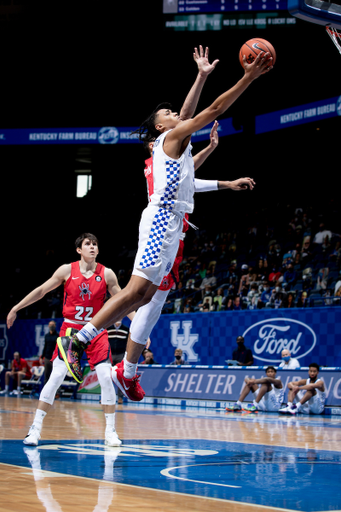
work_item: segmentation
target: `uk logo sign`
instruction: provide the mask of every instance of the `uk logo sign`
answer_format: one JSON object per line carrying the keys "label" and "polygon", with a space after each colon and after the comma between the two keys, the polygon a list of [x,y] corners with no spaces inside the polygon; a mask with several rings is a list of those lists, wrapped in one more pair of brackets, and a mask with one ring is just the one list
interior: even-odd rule
{"label": "uk logo sign", "polygon": [[181,349],[186,356],[186,360],[188,363],[197,362],[199,358],[193,347],[199,340],[199,334],[195,333],[191,333],[192,325],[192,321],[188,320],[181,321],[181,328],[183,332],[179,334],[180,326],[180,321],[174,321],[170,322],[171,336],[171,344],[176,348]]}
{"label": "uk logo sign", "polygon": [[242,335],[253,343],[252,350],[254,358],[266,362],[275,363],[281,361],[281,353],[284,348],[291,352],[292,357],[299,359],[304,357],[312,351],[316,344],[317,340],[314,330],[306,324],[300,321],[288,318],[274,318],[258,322],[249,327]]}

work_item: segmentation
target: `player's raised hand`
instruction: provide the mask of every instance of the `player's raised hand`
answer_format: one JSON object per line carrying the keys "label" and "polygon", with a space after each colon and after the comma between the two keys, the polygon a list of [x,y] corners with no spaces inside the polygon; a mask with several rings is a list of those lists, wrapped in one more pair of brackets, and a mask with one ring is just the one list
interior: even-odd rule
{"label": "player's raised hand", "polygon": [[219,124],[217,121],[215,121],[211,130],[210,135],[210,144],[211,148],[215,149],[218,146],[219,142],[218,128]]}
{"label": "player's raised hand", "polygon": [[207,46],[204,51],[203,47],[200,44],[199,49],[197,48],[194,49],[193,57],[198,67],[198,71],[201,75],[206,76],[208,76],[215,68],[219,61],[217,58],[211,65],[208,58],[209,56],[209,49]]}
{"label": "player's raised hand", "polygon": [[253,80],[257,78],[261,75],[266,73],[273,68],[273,59],[270,54],[271,53],[260,52],[257,56],[255,60],[250,64],[247,63],[245,55],[243,57],[243,64],[245,72],[245,75],[249,76]]}

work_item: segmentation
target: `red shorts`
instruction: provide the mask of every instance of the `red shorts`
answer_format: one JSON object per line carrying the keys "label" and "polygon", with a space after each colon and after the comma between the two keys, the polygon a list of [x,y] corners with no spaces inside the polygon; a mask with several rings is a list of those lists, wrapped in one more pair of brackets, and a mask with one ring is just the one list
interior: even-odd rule
{"label": "red shorts", "polygon": [[175,282],[173,275],[178,282],[179,280],[179,268],[180,264],[182,261],[183,257],[184,241],[180,239],[178,251],[170,273],[162,279],[162,281],[158,289],[164,291],[170,290],[173,286]]}
{"label": "red shorts", "polygon": [[[105,362],[109,359],[112,365],[112,359],[111,350],[108,338],[108,333],[106,329],[93,339],[89,347],[85,350],[91,370],[93,370],[97,364]],[[77,324],[63,322],[60,331],[60,336],[65,336],[66,329],[70,327],[75,329],[80,330],[82,326],[78,328]],[[52,361],[58,356],[62,360],[58,352],[58,346],[57,343],[51,360]]]}

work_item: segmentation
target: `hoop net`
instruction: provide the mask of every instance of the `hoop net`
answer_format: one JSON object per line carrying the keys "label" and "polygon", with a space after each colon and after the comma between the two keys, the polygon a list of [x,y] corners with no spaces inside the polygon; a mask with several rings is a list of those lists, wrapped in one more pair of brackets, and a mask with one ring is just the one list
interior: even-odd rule
{"label": "hoop net", "polygon": [[329,36],[338,50],[341,55],[341,33],[335,28],[328,26],[326,26],[326,30]]}

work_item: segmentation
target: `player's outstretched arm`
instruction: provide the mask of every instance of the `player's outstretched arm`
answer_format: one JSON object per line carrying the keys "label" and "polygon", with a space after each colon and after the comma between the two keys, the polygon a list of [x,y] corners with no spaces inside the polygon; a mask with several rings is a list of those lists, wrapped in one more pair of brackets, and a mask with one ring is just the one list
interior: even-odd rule
{"label": "player's outstretched arm", "polygon": [[211,130],[210,135],[210,142],[207,147],[195,155],[193,156],[194,166],[195,170],[197,170],[205,161],[210,154],[215,150],[219,143],[219,139],[218,130],[219,122],[215,121]]}
{"label": "player's outstretched arm", "polygon": [[256,183],[255,182],[252,178],[246,177],[244,178],[240,178],[236,180],[232,181],[218,181],[218,189],[230,189],[236,191],[246,190],[248,189],[253,190],[254,187]]}
{"label": "player's outstretched arm", "polygon": [[180,122],[166,137],[164,144],[164,149],[167,155],[175,159],[179,158],[187,145],[189,141],[189,137],[195,132],[203,128],[213,121],[219,116],[223,114],[241,95],[255,79],[272,69],[272,58],[269,53],[258,53],[258,55],[252,64],[248,64],[244,61],[245,66],[244,75],[234,86],[221,95],[207,108],[198,114],[192,119]]}
{"label": "player's outstretched arm", "polygon": [[7,317],[7,327],[10,328],[13,324],[16,318],[18,311],[36,302],[45,296],[49,292],[55,289],[62,284],[69,278],[71,270],[71,264],[66,264],[59,267],[52,277],[45,282],[40,286],[36,288],[25,297],[16,305],[12,308]]}
{"label": "player's outstretched arm", "polygon": [[209,50],[207,46],[204,51],[203,47],[200,44],[199,49],[195,48],[193,55],[194,60],[197,64],[198,68],[198,74],[194,83],[188,94],[182,107],[180,113],[180,118],[183,120],[190,119],[194,115],[202,90],[208,76],[215,68],[219,60],[215,60],[211,65],[209,62]]}

